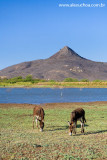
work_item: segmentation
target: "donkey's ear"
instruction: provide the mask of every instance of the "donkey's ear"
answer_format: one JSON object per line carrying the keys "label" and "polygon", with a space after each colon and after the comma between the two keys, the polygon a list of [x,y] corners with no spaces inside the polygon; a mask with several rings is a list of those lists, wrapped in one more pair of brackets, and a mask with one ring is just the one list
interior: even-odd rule
{"label": "donkey's ear", "polygon": [[70,122],[68,120],[68,124],[70,127]]}

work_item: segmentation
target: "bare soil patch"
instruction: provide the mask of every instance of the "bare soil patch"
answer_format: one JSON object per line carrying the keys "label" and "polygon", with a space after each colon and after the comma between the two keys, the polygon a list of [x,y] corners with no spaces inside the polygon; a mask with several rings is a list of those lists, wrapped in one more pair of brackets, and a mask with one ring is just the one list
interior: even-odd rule
{"label": "bare soil patch", "polygon": [[[52,109],[57,108],[73,108],[74,105],[74,107],[77,106],[77,107],[80,106],[78,107],[86,105],[91,106],[93,106],[98,105],[96,106],[100,105],[99,106],[107,105],[107,101],[97,101],[95,102],[77,102],[63,103],[45,103],[47,104],[43,103],[45,104],[40,104],[40,106],[47,109],[52,108]],[[32,108],[33,109],[36,104],[23,104],[9,103],[5,104],[7,103],[1,103],[0,106],[0,108],[5,108],[3,109],[8,108],[16,108],[31,109]]]}

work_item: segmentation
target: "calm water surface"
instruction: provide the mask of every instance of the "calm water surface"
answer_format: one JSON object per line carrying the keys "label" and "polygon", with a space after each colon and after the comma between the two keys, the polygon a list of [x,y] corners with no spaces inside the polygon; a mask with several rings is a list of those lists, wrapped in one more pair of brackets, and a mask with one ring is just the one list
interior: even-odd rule
{"label": "calm water surface", "polygon": [[76,88],[67,88],[59,89],[41,88],[0,88],[0,103],[25,103],[36,104],[45,103],[62,102],[84,102],[101,101],[107,101],[107,88],[82,88],[84,89]]}

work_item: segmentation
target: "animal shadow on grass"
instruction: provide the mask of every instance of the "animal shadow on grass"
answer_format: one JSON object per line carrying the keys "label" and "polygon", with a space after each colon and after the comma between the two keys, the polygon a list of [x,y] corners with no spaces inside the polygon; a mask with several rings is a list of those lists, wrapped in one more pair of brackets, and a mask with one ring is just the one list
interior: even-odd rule
{"label": "animal shadow on grass", "polygon": [[46,128],[52,128],[52,129],[47,130],[49,129],[46,130],[48,131],[53,131],[60,130],[64,130],[68,129],[68,126],[51,126]]}
{"label": "animal shadow on grass", "polygon": [[[69,128],[69,126],[68,125],[64,126],[51,126],[46,128],[53,128],[48,130],[48,131],[52,131],[61,130],[65,130]],[[81,128],[81,125],[77,125],[77,128]],[[85,126],[88,126],[86,123]]]}
{"label": "animal shadow on grass", "polygon": [[[93,131],[85,132],[84,135],[95,134],[107,132],[107,130],[99,130],[97,131]],[[81,125],[77,125],[77,128],[81,128]],[[74,136],[80,136],[82,134],[77,134]],[[86,127],[89,125],[85,124],[85,128]]]}
{"label": "animal shadow on grass", "polygon": [[[76,128],[81,128],[81,125],[79,124],[78,123]],[[84,128],[90,126],[88,125],[86,123]]]}
{"label": "animal shadow on grass", "polygon": [[85,135],[91,134],[95,134],[107,132],[107,130],[100,130],[96,131],[90,132],[85,133]]}
{"label": "animal shadow on grass", "polygon": [[16,116],[19,117],[27,117],[28,116],[29,117],[30,116],[31,118],[32,114],[23,114],[21,115]]}

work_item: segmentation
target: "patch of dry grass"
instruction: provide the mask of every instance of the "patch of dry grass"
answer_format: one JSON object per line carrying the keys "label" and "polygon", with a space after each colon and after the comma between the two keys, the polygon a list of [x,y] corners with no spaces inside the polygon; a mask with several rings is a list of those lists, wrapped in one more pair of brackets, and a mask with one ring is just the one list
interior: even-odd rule
{"label": "patch of dry grass", "polygon": [[104,82],[102,81],[98,82],[37,82],[39,83],[35,82],[37,83],[27,82],[22,82],[10,83],[0,82],[0,87],[13,87],[11,88],[15,87],[14,88],[16,87],[21,88],[25,87],[38,88],[69,88],[67,87],[72,88],[107,88],[107,81]]}

